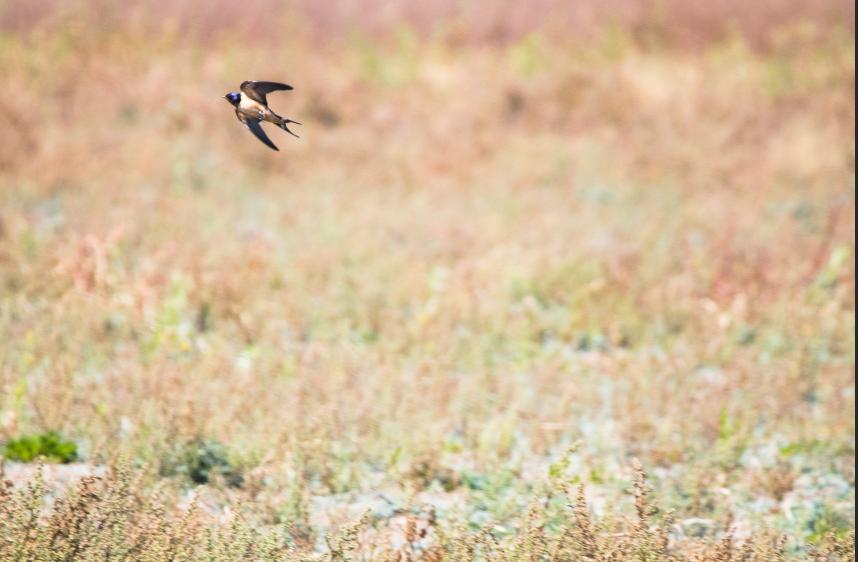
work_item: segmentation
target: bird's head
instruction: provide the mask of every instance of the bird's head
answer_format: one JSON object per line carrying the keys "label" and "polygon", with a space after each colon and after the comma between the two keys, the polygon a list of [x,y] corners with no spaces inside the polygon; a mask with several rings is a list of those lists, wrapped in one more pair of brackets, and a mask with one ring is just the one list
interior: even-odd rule
{"label": "bird's head", "polygon": [[230,102],[233,106],[237,106],[239,104],[240,100],[240,94],[238,93],[228,93],[227,95],[223,96],[223,99],[225,99]]}

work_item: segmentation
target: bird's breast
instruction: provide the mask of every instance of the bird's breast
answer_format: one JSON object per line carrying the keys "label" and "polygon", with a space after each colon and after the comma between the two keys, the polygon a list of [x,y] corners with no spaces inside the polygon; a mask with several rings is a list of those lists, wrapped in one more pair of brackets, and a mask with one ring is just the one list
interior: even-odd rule
{"label": "bird's breast", "polygon": [[249,117],[258,117],[265,114],[267,109],[261,104],[242,95],[241,99],[238,106],[238,110],[243,114]]}

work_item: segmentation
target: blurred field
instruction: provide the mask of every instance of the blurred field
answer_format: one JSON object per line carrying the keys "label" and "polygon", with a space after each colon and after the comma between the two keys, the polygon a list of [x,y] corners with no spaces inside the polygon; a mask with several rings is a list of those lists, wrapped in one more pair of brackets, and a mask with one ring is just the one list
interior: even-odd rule
{"label": "blurred field", "polygon": [[436,0],[428,3],[411,0],[342,0],[321,3],[310,0],[225,0],[160,2],[156,0],[139,0],[121,3],[113,0],[8,0],[0,16],[0,28],[17,32],[49,28],[73,22],[96,34],[119,30],[128,33],[157,33],[167,29],[177,30],[186,41],[204,44],[221,35],[240,36],[248,42],[277,45],[285,36],[323,44],[340,42],[351,33],[366,33],[376,38],[406,26],[423,35],[453,42],[507,44],[535,31],[564,39],[593,40],[607,27],[620,27],[642,45],[703,48],[737,34],[756,49],[772,48],[772,30],[800,23],[811,23],[825,29],[836,27],[855,33],[855,4],[847,0],[787,0],[696,2],[677,0],[510,0]]}
{"label": "blurred field", "polygon": [[[118,453],[149,468],[147,483],[166,477],[168,505],[183,504],[187,467],[177,461],[189,447],[216,447],[242,487],[212,477],[205,508],[214,515],[239,496],[250,519],[267,524],[307,518],[316,529],[335,527],[382,491],[406,507],[406,491],[477,528],[490,521],[511,529],[545,479],[584,483],[597,516],[634,511],[621,495],[633,476],[633,456],[654,474],[655,496],[691,526],[715,536],[734,524],[739,540],[753,532],[788,532],[791,552],[854,528],[855,212],[854,34],[830,21],[855,9],[850,3],[761,4],[752,30],[730,25],[730,6],[702,21],[666,10],[678,23],[648,36],[659,10],[618,3],[638,20],[600,16],[572,37],[538,21],[496,37],[446,13],[390,16],[396,25],[358,19],[354,28],[310,14],[307,32],[268,32],[271,19],[233,22],[221,14],[195,31],[182,3],[170,21],[96,4],[0,3],[0,166],[0,422],[3,439],[54,430],[77,441],[83,460],[99,466]],[[286,81],[297,90],[268,96],[273,110],[302,123],[299,140],[269,129],[281,153],[270,152],[239,124],[222,96],[247,78]],[[301,30],[300,10],[277,14],[285,30]],[[563,456],[577,439],[584,447]]]}

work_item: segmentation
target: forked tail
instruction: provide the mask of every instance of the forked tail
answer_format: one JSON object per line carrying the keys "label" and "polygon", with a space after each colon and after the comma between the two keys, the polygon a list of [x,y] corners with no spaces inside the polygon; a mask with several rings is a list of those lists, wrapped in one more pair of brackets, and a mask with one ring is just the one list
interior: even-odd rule
{"label": "forked tail", "polygon": [[277,118],[278,118],[280,122],[276,124],[279,127],[290,134],[297,138],[301,138],[290,130],[287,126],[289,123],[294,124],[301,125],[301,123],[288,119],[287,119],[275,114]]}

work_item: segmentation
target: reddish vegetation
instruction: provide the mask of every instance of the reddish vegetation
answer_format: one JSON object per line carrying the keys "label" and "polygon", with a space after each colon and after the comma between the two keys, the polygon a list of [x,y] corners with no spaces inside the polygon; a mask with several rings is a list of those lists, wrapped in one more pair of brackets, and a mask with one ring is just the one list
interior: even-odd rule
{"label": "reddish vegetation", "polygon": [[618,24],[646,43],[699,47],[737,31],[756,47],[768,47],[771,29],[802,22],[812,22],[823,27],[838,26],[854,34],[855,4],[848,0],[799,0],[776,2],[751,2],[740,0],[713,2],[678,0],[483,0],[479,1],[441,0],[426,2],[415,0],[341,0],[320,2],[316,0],[243,0],[177,1],[141,0],[130,8],[124,4],[99,0],[70,2],[61,0],[12,0],[0,13],[0,28],[18,30],[54,24],[67,18],[78,18],[82,12],[96,15],[110,30],[119,26],[151,28],[176,25],[184,32],[196,37],[209,37],[220,32],[239,32],[250,38],[270,42],[279,40],[283,34],[298,34],[306,38],[328,40],[341,38],[358,29],[377,37],[405,24],[425,33],[441,33],[460,40],[502,42],[515,41],[529,32],[544,31],[559,36],[589,37],[606,26]]}

